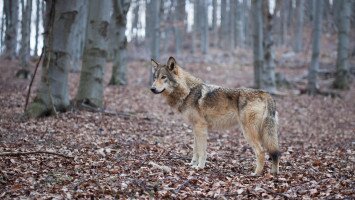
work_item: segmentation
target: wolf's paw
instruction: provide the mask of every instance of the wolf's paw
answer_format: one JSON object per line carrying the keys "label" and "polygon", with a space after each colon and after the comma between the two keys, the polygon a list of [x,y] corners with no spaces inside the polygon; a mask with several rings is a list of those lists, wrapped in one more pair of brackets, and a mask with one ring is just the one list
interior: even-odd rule
{"label": "wolf's paw", "polygon": [[198,161],[197,160],[193,160],[188,164],[192,166],[197,166],[198,165]]}
{"label": "wolf's paw", "polygon": [[198,165],[193,165],[192,168],[194,168],[196,170],[200,170],[204,168],[205,167],[202,167]]}

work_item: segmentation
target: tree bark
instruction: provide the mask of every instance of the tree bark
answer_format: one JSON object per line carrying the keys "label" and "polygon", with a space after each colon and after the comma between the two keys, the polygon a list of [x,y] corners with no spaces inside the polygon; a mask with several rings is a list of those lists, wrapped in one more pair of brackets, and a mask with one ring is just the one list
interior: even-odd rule
{"label": "tree bark", "polygon": [[40,17],[40,13],[41,5],[40,0],[36,0],[36,13],[35,30],[35,43],[34,52],[34,56],[38,56],[38,47],[39,31],[39,27]]}
{"label": "tree bark", "polygon": [[111,1],[89,0],[88,22],[86,32],[86,37],[83,57],[83,61],[78,92],[76,97],[76,101],[80,103],[84,103],[89,105],[93,107],[102,107],[103,103],[103,83],[104,69],[105,69],[108,52],[108,28],[110,20],[110,15]]}
{"label": "tree bark", "polygon": [[254,0],[252,1],[253,21],[253,46],[254,66],[254,77],[255,87],[257,88],[261,88],[262,84],[262,77],[261,75],[264,63],[264,59],[263,58],[264,54],[263,49],[263,27],[262,12],[263,14],[262,5],[262,1],[264,0]]}
{"label": "tree bark", "polygon": [[314,7],[315,11],[315,15],[313,31],[312,39],[313,37],[312,50],[312,58],[308,74],[308,84],[307,89],[308,93],[312,95],[316,94],[317,90],[318,90],[317,79],[317,73],[319,69],[319,60],[320,44],[322,28],[322,19],[323,15],[322,14],[323,0],[313,0],[315,1],[315,5]]}
{"label": "tree bark", "polygon": [[22,3],[22,7],[23,7],[22,11],[21,32],[21,39],[20,58],[20,64],[21,68],[16,74],[17,77],[26,79],[30,77],[29,63],[30,59],[30,42],[31,24],[32,4],[32,0],[26,0],[26,6],[23,0]]}
{"label": "tree bark", "polygon": [[186,31],[185,28],[185,20],[186,16],[185,7],[185,0],[177,0],[177,5],[175,11],[176,18],[176,22],[174,27],[175,31],[175,52],[178,56],[181,52],[183,41],[183,36]]}
{"label": "tree bark", "polygon": [[208,8],[207,1],[204,1],[204,0],[200,2],[201,10],[200,8],[201,32],[201,51],[203,54],[207,54],[208,53],[209,43],[209,35],[208,18]]}
{"label": "tree bark", "polygon": [[344,0],[337,3],[341,4],[339,5],[340,9],[338,13],[339,15],[337,23],[338,25],[338,41],[337,54],[336,69],[337,67],[336,77],[333,83],[334,88],[341,89],[348,89],[349,87],[350,76],[349,71],[349,46],[350,40],[349,42],[350,24],[351,7],[352,2],[349,0]]}
{"label": "tree bark", "polygon": [[70,67],[71,65],[70,71],[73,72],[79,72],[81,67],[81,63],[80,62],[82,58],[84,48],[85,44],[85,39],[86,35],[83,32],[85,33],[86,28],[88,23],[87,24],[88,18],[88,9],[89,11],[88,2],[90,1],[84,0],[79,0],[80,5],[79,6],[78,10],[79,8],[78,14],[74,22],[74,28],[70,36],[72,39],[71,46],[72,44],[71,50],[72,48],[71,57],[71,62]]}
{"label": "tree bark", "polygon": [[113,37],[117,46],[114,50],[113,61],[113,65],[112,74],[110,82],[111,85],[123,85],[127,84],[126,75],[126,68],[127,63],[126,59],[127,55],[126,56],[127,46],[127,39],[125,34],[127,21],[127,14],[132,0],[113,0],[114,13],[115,17],[115,29]]}
{"label": "tree bark", "polygon": [[295,31],[295,35],[294,46],[293,50],[298,53],[299,52],[302,50],[303,46],[303,33],[304,15],[304,0],[297,0],[297,14]]}
{"label": "tree bark", "polygon": [[56,1],[54,0],[47,0],[46,3],[46,18],[45,33],[46,33],[44,41],[45,49],[45,55],[42,66],[42,71],[41,80],[37,94],[33,102],[29,107],[26,113],[31,117],[39,117],[52,114],[58,111],[65,111],[69,105],[68,86],[68,76],[71,50],[70,39],[70,34],[73,29],[74,22],[79,10],[79,1],[65,0]]}
{"label": "tree bark", "polygon": [[263,6],[264,18],[263,16],[264,22],[263,39],[264,63],[262,73],[262,84],[261,88],[271,93],[276,93],[275,72],[275,61],[274,63],[275,57],[274,43],[273,34],[273,26],[274,14],[271,14],[269,10],[268,1],[263,1]]}
{"label": "tree bark", "polygon": [[5,43],[5,50],[4,52],[5,58],[12,60],[16,58],[17,54],[17,47],[18,17],[18,13],[19,5],[18,0],[4,0],[4,4],[6,20]]}

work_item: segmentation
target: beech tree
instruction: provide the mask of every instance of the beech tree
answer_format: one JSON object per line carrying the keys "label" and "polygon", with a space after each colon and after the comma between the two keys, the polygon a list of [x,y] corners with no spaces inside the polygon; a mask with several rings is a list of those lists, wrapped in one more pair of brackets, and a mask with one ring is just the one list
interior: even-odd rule
{"label": "beech tree", "polygon": [[307,89],[308,93],[312,95],[316,94],[317,90],[318,90],[317,77],[317,73],[319,69],[319,61],[320,43],[322,28],[322,16],[323,18],[322,12],[323,4],[323,0],[314,0],[315,4],[314,9],[315,9],[313,33],[312,36],[312,56],[311,63],[309,67],[308,76],[308,84]]}
{"label": "beech tree", "polygon": [[30,42],[31,24],[32,4],[32,0],[26,0],[28,1],[21,0],[22,8],[21,32],[21,39],[20,58],[20,64],[22,69],[17,72],[16,76],[21,78],[25,78],[25,79],[29,78],[30,72],[28,68],[29,68],[30,52]]}
{"label": "beech tree", "polygon": [[302,50],[303,44],[303,32],[304,14],[304,0],[297,0],[297,14],[295,32],[295,37],[294,44],[293,48],[295,52],[299,52]]}
{"label": "beech tree", "polygon": [[262,0],[254,0],[252,1],[253,21],[253,46],[254,66],[254,77],[255,87],[257,88],[261,88],[262,84],[261,75],[263,67],[264,62],[263,55],[264,57],[263,46],[263,25],[262,12],[263,14],[262,5]]}
{"label": "beech tree", "polygon": [[114,28],[113,39],[114,43],[113,50],[113,63],[112,74],[110,84],[115,85],[123,85],[127,84],[126,75],[127,66],[126,59],[127,55],[126,50],[127,52],[127,39],[125,34],[127,21],[127,14],[132,0],[113,0],[113,8],[114,22],[113,26]]}
{"label": "beech tree", "polygon": [[17,47],[18,17],[18,13],[19,5],[18,0],[4,0],[4,5],[5,17],[6,21],[5,22],[6,26],[5,37],[5,49],[4,54],[6,58],[11,60],[15,58],[17,54],[16,51]]}
{"label": "beech tree", "polygon": [[347,89],[349,86],[349,81],[350,77],[349,70],[349,47],[350,19],[351,11],[352,5],[351,7],[352,2],[349,0],[343,0],[338,2],[339,4],[338,21],[337,19],[338,31],[338,44],[337,49],[336,72],[336,77],[333,83],[333,87],[340,89]]}
{"label": "beech tree", "polygon": [[38,117],[55,113],[58,111],[66,111],[69,105],[68,86],[68,76],[70,60],[71,47],[70,42],[70,33],[72,32],[75,19],[78,13],[79,7],[83,0],[78,0],[74,1],[70,0],[62,0],[58,1],[52,0],[46,0],[46,18],[44,43],[45,47],[44,58],[42,64],[42,71],[40,84],[35,99],[29,107],[26,112],[31,117]]}
{"label": "beech tree", "polygon": [[83,57],[83,61],[78,92],[76,98],[79,103],[84,103],[90,106],[95,107],[101,107],[103,104],[103,79],[106,63],[108,52],[108,31],[110,16],[111,1],[90,0],[89,3],[88,18],[88,22],[86,32],[86,37]]}

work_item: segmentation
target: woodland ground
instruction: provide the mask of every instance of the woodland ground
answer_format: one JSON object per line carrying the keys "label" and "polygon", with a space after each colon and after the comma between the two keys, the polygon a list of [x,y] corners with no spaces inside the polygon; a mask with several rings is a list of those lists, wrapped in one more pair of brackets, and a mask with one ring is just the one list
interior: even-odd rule
{"label": "woodland ground", "polygon": [[[254,155],[238,128],[227,131],[209,132],[208,160],[206,169],[196,171],[187,165],[192,153],[192,134],[191,127],[183,122],[180,115],[174,113],[164,102],[161,96],[152,94],[149,90],[148,79],[150,68],[149,57],[141,53],[141,58],[129,58],[128,67],[128,86],[107,86],[111,70],[109,64],[105,76],[104,100],[106,113],[72,109],[67,112],[45,118],[24,120],[22,116],[29,81],[14,78],[16,72],[19,68],[18,63],[0,60],[0,152],[52,151],[72,157],[68,158],[54,155],[38,154],[8,157],[4,156],[0,157],[0,199],[34,199],[105,198],[177,198],[260,199],[354,199],[355,129],[355,83],[351,84],[351,89],[340,93],[340,97],[315,96],[299,95],[297,91],[304,86],[306,80],[301,78],[306,74],[310,56],[305,57],[305,53],[293,54],[282,48],[277,48],[277,72],[282,72],[288,80],[299,80],[296,86],[279,88],[288,95],[276,97],[280,123],[280,143],[282,152],[280,174],[276,176],[269,175],[269,161],[262,176],[255,177],[251,176],[254,166]],[[249,52],[238,50],[230,54],[221,53],[212,49],[211,56],[193,56],[188,54],[177,57],[178,62],[188,70],[208,82],[229,87],[251,87],[253,80],[252,58]],[[331,46],[321,56],[321,69],[333,69],[336,56],[334,53],[336,46]],[[70,92],[71,98],[75,97],[79,79],[79,73],[71,73],[69,77]],[[321,89],[327,89],[333,79],[321,79]],[[40,75],[40,71],[36,77],[32,97],[34,97]],[[164,61],[170,55],[164,55]]]}

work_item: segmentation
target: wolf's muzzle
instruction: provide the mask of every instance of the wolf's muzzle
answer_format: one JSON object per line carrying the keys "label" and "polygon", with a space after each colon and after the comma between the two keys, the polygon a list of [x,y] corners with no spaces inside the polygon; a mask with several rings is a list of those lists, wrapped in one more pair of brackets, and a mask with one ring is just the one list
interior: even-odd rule
{"label": "wolf's muzzle", "polygon": [[156,94],[162,93],[165,89],[164,89],[161,91],[157,91],[157,90],[154,86],[153,88],[152,86],[151,91]]}

